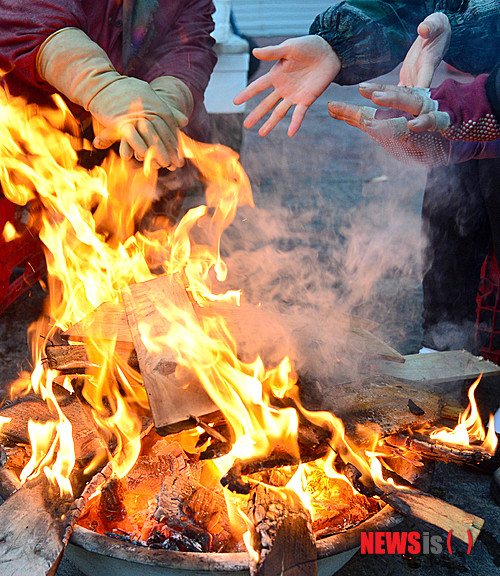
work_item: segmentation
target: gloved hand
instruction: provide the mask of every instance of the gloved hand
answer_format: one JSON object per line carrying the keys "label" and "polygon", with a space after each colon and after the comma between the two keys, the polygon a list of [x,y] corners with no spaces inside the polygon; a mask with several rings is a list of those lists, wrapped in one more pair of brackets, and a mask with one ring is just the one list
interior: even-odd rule
{"label": "gloved hand", "polygon": [[438,12],[426,17],[419,25],[417,29],[418,36],[410,48],[403,62],[400,72],[399,86],[428,88],[430,86],[434,73],[447,51],[449,46],[451,35],[451,27],[448,19],[445,14]]}
{"label": "gloved hand", "polygon": [[408,128],[414,132],[438,131],[447,138],[453,140],[478,141],[490,141],[500,138],[500,123],[496,120],[487,97],[485,87],[488,75],[481,75],[470,83],[462,83],[448,79],[439,86],[430,90],[414,88],[407,88],[367,83],[360,84],[360,91],[363,96],[370,99],[377,105],[389,107],[407,112],[416,117],[409,119]]}
{"label": "gloved hand", "polygon": [[410,118],[408,125],[409,129],[420,132],[428,130],[445,132],[450,125],[450,117],[447,112],[438,110],[438,101],[433,99],[429,89],[421,88],[411,88],[371,83],[362,83],[359,87],[360,93],[366,98],[370,99],[377,105],[388,107],[398,110],[402,110],[414,116],[416,118]]}
{"label": "gloved hand", "polygon": [[376,141],[388,152],[398,160],[414,162],[431,166],[448,165],[450,158],[450,141],[437,132],[428,132],[418,133],[410,131],[408,124],[409,115],[405,116],[398,110],[380,110],[370,107],[353,105],[341,102],[328,102],[329,114],[334,118],[339,119],[366,132],[372,139]]}
{"label": "gloved hand", "polygon": [[186,125],[193,109],[193,100],[189,88],[179,80],[166,77],[158,83],[158,94],[153,86],[138,79],[121,75],[115,70],[105,52],[81,30],[76,28],[64,28],[51,35],[41,46],[37,58],[37,70],[42,78],[71,100],[90,112],[95,120],[105,128],[94,139],[95,148],[106,148],[121,138],[120,155],[130,158],[132,151],[138,160],[148,159],[154,167],[180,167],[183,162],[178,153],[178,130]]}
{"label": "gloved hand", "polygon": [[295,105],[288,131],[290,138],[297,132],[308,109],[330,84],[341,69],[340,60],[326,40],[317,35],[311,35],[287,40],[278,46],[270,46],[254,49],[253,54],[259,59],[267,61],[278,60],[270,71],[250,84],[233,99],[236,105],[242,104],[261,92],[273,87],[272,92],[263,99],[247,117],[244,122],[245,128],[251,128],[266,114],[272,110],[271,115],[258,131],[261,136],[267,136],[284,117],[291,107]]}
{"label": "gloved hand", "polygon": [[[175,133],[175,147],[170,147],[167,151],[172,159],[172,163],[174,167],[179,167],[183,165],[183,159],[178,150],[178,131],[187,125],[193,108],[193,98],[190,90],[180,79],[170,76],[162,76],[153,80],[149,85],[163,102],[170,109],[171,119],[169,124],[176,126]],[[120,156],[127,158],[131,158],[134,153],[135,149],[131,147],[126,139],[122,138],[120,146]],[[162,167],[155,159],[153,163],[153,167]],[[167,147],[167,141],[166,136],[162,143]],[[103,139],[103,132],[98,136]],[[172,169],[172,166],[164,165]],[[106,146],[95,146],[98,147],[108,147]]]}

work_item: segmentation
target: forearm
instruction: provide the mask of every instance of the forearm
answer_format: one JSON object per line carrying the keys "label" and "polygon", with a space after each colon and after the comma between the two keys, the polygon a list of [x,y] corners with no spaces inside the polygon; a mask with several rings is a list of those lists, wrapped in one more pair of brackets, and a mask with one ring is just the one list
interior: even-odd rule
{"label": "forearm", "polygon": [[490,159],[500,157],[500,139],[487,142],[470,142],[458,141],[450,142],[450,151],[449,164],[462,163],[474,159]]}
{"label": "forearm", "polygon": [[464,0],[452,2],[449,0],[444,2],[443,12],[448,16],[452,31],[450,46],[445,59],[449,63],[460,70],[476,75],[490,72],[498,61],[500,41],[500,7],[497,0]]}
{"label": "forearm", "polygon": [[485,85],[486,95],[492,111],[497,121],[500,122],[500,64],[497,64],[488,78]]}
{"label": "forearm", "polygon": [[423,2],[415,0],[386,2],[382,0],[375,0],[368,2],[364,0],[348,0],[330,8],[315,18],[309,33],[319,35],[327,41],[342,61],[342,69],[335,81],[341,84],[354,84],[378,76],[391,70],[401,62],[417,35],[416,28],[429,12]]}
{"label": "forearm", "polygon": [[78,27],[84,29],[86,19],[79,0],[31,0],[27,2],[20,0],[0,0],[0,65],[2,69],[12,73],[7,75],[6,81],[10,88],[10,76],[17,78],[27,87],[33,87],[34,91],[43,91],[49,93],[53,91],[52,87],[42,80],[37,73],[35,63],[39,48],[48,37],[59,29],[70,27]]}

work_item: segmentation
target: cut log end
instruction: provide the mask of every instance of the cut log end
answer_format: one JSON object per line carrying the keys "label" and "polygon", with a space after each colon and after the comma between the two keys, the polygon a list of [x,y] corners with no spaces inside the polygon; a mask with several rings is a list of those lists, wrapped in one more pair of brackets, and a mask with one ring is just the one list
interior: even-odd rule
{"label": "cut log end", "polygon": [[247,509],[247,515],[253,524],[252,545],[259,558],[251,560],[250,569],[252,576],[312,576],[317,574],[317,554],[310,513],[302,504],[297,496],[291,491],[284,488],[277,490],[269,486],[260,484],[252,488]]}

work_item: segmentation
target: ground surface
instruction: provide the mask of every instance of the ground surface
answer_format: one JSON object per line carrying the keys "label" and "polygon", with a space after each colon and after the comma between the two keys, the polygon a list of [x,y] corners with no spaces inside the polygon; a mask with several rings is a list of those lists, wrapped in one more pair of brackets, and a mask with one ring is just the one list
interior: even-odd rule
{"label": "ground surface", "polygon": [[[419,263],[420,237],[419,214],[426,170],[400,164],[390,158],[364,134],[328,117],[326,101],[337,99],[357,103],[363,101],[356,88],[331,86],[311,109],[299,133],[291,140],[286,134],[286,122],[265,138],[260,138],[255,128],[243,134],[242,162],[252,182],[256,207],[253,216],[245,212],[224,248],[246,282],[249,298],[300,304],[299,310],[310,310],[315,332],[327,332],[332,308],[353,312],[380,322],[379,335],[405,355],[419,349],[421,301]],[[450,465],[437,465],[431,493],[486,519],[485,528],[470,555],[458,545],[454,555],[405,557],[401,556],[362,556],[358,553],[338,574],[342,576],[451,576],[457,574],[480,576],[500,576],[500,508],[489,498],[489,476]],[[0,385],[5,386],[14,379],[20,368],[29,368],[26,334],[28,324],[40,314],[43,294],[38,286],[24,296],[0,317]],[[483,384],[482,397],[494,410],[499,388],[495,383]],[[395,529],[435,532],[431,527],[406,521]],[[68,562],[63,560],[58,576],[82,576]],[[244,261],[236,248],[245,248],[246,254]],[[275,39],[264,39],[261,44],[272,43]],[[393,73],[389,78],[395,84],[397,78]]]}

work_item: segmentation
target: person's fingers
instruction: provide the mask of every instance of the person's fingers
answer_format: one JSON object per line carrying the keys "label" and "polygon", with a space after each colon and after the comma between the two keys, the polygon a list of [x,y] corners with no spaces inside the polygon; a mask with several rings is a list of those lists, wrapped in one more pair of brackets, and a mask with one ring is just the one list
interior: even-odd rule
{"label": "person's fingers", "polygon": [[115,129],[109,128],[104,129],[94,138],[93,143],[94,147],[98,149],[106,149],[113,145],[116,141],[120,139],[120,133]]}
{"label": "person's fingers", "polygon": [[272,83],[269,74],[265,74],[257,79],[251,83],[233,98],[233,104],[238,105],[243,104],[256,95],[271,87]]}
{"label": "person's fingers", "polygon": [[409,121],[408,126],[411,130],[416,132],[429,131],[443,131],[449,128],[450,122],[450,118],[449,114],[443,111],[432,111],[428,113],[422,114],[416,118]]}
{"label": "person's fingers", "polygon": [[291,107],[292,103],[286,100],[282,100],[274,109],[271,115],[267,121],[262,126],[259,131],[259,135],[263,137],[270,133],[274,128],[286,115],[288,111]]}
{"label": "person's fingers", "polygon": [[373,92],[396,92],[402,90],[407,92],[411,89],[405,87],[401,87],[393,85],[389,85],[374,83],[363,82],[359,84],[359,91],[363,97],[371,99]]}
{"label": "person's fingers", "polygon": [[373,119],[376,109],[364,106],[360,106],[342,102],[328,102],[328,109],[331,117],[337,119],[342,120],[352,126],[364,129],[366,122]]}
{"label": "person's fingers", "polygon": [[417,31],[420,37],[427,39],[431,37],[432,33],[430,28],[428,24],[424,22],[423,22],[421,23],[420,23],[417,29]]}
{"label": "person's fingers", "polygon": [[248,129],[252,127],[279,102],[281,98],[277,91],[273,90],[270,94],[263,99],[249,114],[244,121],[244,127]]}
{"label": "person's fingers", "polygon": [[428,130],[432,131],[436,129],[436,119],[434,113],[427,113],[429,114],[424,114],[412,120],[408,121],[408,126],[412,131],[419,132]]}
{"label": "person's fingers", "polygon": [[143,161],[148,149],[147,145],[132,123],[126,123],[121,128],[122,135],[130,147],[133,149],[135,158],[139,161]]}
{"label": "person's fingers", "polygon": [[395,118],[382,120],[375,120],[367,121],[365,125],[365,132],[371,137],[376,140],[383,140],[390,139],[395,140],[407,136],[410,132],[408,126],[406,117]]}
{"label": "person's fingers", "polygon": [[154,126],[164,149],[170,161],[168,164],[162,164],[162,166],[168,167],[172,165],[176,167],[182,167],[184,164],[184,158],[181,153],[179,146],[177,132],[174,132],[168,124],[161,119],[157,119],[154,123]]}
{"label": "person's fingers", "polygon": [[138,121],[136,128],[139,134],[144,141],[148,148],[145,158],[148,158],[153,168],[167,167],[172,164],[171,156],[165,144],[152,123],[145,121]]}
{"label": "person's fingers", "polygon": [[134,152],[133,150],[128,143],[123,137],[120,142],[119,151],[119,153],[120,157],[129,160],[133,157]]}
{"label": "person's fingers", "polygon": [[426,17],[419,25],[417,29],[418,34],[423,38],[429,39],[434,38],[446,31],[448,26],[449,22],[446,16],[442,13],[433,13]]}
{"label": "person's fingers", "polygon": [[275,45],[255,48],[252,52],[255,57],[261,60],[266,61],[272,61],[281,59],[289,54],[289,47],[285,44],[281,44],[279,45]]}
{"label": "person's fingers", "polygon": [[421,94],[412,92],[400,91],[380,92],[376,91],[372,93],[371,98],[374,103],[378,105],[405,111],[417,116],[422,110],[424,102],[424,98]]}
{"label": "person's fingers", "polygon": [[296,105],[292,115],[292,118],[288,130],[288,136],[293,137],[297,133],[300,128],[302,122],[309,107],[308,105],[301,104]]}

